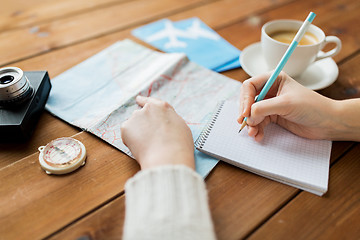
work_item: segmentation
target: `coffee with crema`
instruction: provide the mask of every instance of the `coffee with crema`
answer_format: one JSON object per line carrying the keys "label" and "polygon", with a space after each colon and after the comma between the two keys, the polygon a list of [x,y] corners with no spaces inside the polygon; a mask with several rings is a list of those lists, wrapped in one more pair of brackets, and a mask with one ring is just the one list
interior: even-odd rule
{"label": "coffee with crema", "polygon": [[[277,31],[268,35],[275,40],[276,40],[283,43],[290,44],[295,36],[297,32],[298,31]],[[318,43],[318,41],[319,41],[315,35],[309,32],[306,32],[301,40],[298,45],[312,45]]]}
{"label": "coffee with crema", "polygon": [[[341,50],[341,40],[334,36],[326,36],[322,30],[316,26],[311,24],[305,36],[299,44],[303,46],[298,46],[293,52],[287,63],[284,66],[283,71],[293,77],[297,77],[304,73],[310,65],[319,60],[334,56]],[[302,21],[283,19],[271,21],[263,25],[261,32],[261,52],[266,62],[268,70],[275,69],[281,60],[284,54],[288,48],[296,33],[303,23]],[[322,51],[324,46],[329,43],[333,43],[337,46],[326,52]],[[313,80],[307,78],[307,81],[311,82]],[[285,39],[280,36],[285,36]]]}

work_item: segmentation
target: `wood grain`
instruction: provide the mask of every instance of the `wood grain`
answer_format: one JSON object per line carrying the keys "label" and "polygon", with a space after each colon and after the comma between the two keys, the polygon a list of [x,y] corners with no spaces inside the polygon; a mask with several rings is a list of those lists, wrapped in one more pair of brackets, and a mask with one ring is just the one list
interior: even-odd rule
{"label": "wood grain", "polygon": [[360,62],[360,55],[356,54],[345,62],[345,63],[340,65],[339,72],[339,76],[337,81],[329,87],[319,91],[322,95],[328,96],[334,99],[339,99],[360,98],[360,68],[359,70]]}
{"label": "wood grain", "polygon": [[91,239],[97,239],[116,240],[121,239],[123,232],[123,227],[125,215],[125,196],[121,196],[110,203],[104,206],[99,210],[92,213],[75,223],[50,237],[49,239],[53,240],[72,239],[78,239],[85,236]]}
{"label": "wood grain", "polygon": [[39,0],[26,1],[20,0],[2,0],[2,4],[0,10],[0,31],[4,31],[15,28],[34,25],[45,21],[49,21],[71,15],[75,15],[82,12],[111,5],[118,4],[127,0],[104,0],[100,1],[96,0],[76,0],[78,1],[68,0],[57,1]]}
{"label": "wood grain", "polygon": [[[0,65],[15,61],[52,50],[67,45],[108,34],[151,21],[168,16],[171,13],[175,13],[194,5],[199,5],[199,0],[188,0],[179,2],[174,0],[159,0],[153,1],[139,0],[107,7],[108,9],[95,9],[91,11],[49,22],[36,25],[31,28],[22,28],[0,34],[0,50],[11,49],[13,51],[3,51],[4,55],[0,55]],[[197,16],[205,21],[208,20],[211,27],[229,24],[235,20],[247,16],[244,14],[250,14],[268,7],[273,7],[288,0],[267,1],[259,0],[254,1],[238,0],[231,0],[224,3],[220,2],[204,5],[181,13],[174,16],[174,20],[182,18]],[[12,48],[12,43],[15,38],[18,44],[17,48]],[[225,14],[230,11],[235,14]],[[220,3],[223,7],[219,8]],[[29,42],[33,44],[26,44]]]}
{"label": "wood grain", "polygon": [[87,158],[85,166],[70,174],[60,176],[48,175],[41,169],[38,160],[38,153],[33,154],[23,159],[0,170],[0,213],[0,235],[2,239],[40,239],[45,237],[56,231],[90,211],[105,203],[110,199],[123,192],[126,180],[135,174],[139,169],[138,165],[135,161],[96,137],[88,133],[82,132],[74,137],[83,143],[87,150]]}
{"label": "wood grain", "polygon": [[[143,0],[138,0],[115,5],[99,9],[95,9],[57,20],[52,21],[48,23],[43,23],[30,28],[23,28],[5,32],[0,34],[0,52],[5,53],[0,55],[0,65],[1,65],[44,52],[88,39],[101,36],[107,33],[117,31],[152,20],[166,16],[166,13],[181,10],[201,0],[185,0],[179,2],[175,0],[155,0],[151,1]],[[16,40],[17,48],[14,48],[13,42]],[[5,51],[10,48],[12,51]]]}
{"label": "wood grain", "polygon": [[226,1],[219,1],[205,5],[190,9],[186,11],[170,16],[169,19],[176,21],[192,17],[198,17],[208,25],[216,30],[220,28],[223,28],[233,23],[249,18],[249,16],[255,15],[261,12],[268,11],[276,8],[280,6],[285,5],[293,1],[294,0],[275,0],[271,1],[257,0],[250,1],[242,0],[230,0]]}
{"label": "wood grain", "polygon": [[323,197],[315,197],[311,194],[304,192],[300,194],[252,235],[249,239],[288,239],[290,231],[292,239],[358,239],[360,236],[359,220],[360,212],[360,180],[359,176],[360,164],[359,158],[360,154],[360,148],[356,147],[345,156],[331,168],[330,173],[329,192]]}
{"label": "wood grain", "polygon": [[[120,40],[126,37],[131,38],[145,45],[150,47],[149,45],[133,38],[130,33],[133,28],[132,28],[113,33],[109,33],[101,37],[94,39],[90,39],[83,43],[79,43],[62,49],[57,50],[47,49],[52,51],[39,56],[32,57],[30,60],[31,64],[24,60],[12,63],[14,65],[21,66],[25,70],[34,68],[37,69],[48,69],[51,77],[55,76],[74,65],[91,56],[118,40]],[[201,6],[174,15],[174,20],[178,20],[181,16],[186,17],[191,17],[196,16],[204,20],[208,25],[216,30],[218,28],[223,25],[227,25],[233,21],[234,19],[233,15],[228,14],[224,15],[224,12],[234,11],[234,14],[239,20],[245,17],[241,10],[243,6],[248,7],[253,7],[245,11],[247,14],[254,14],[258,11],[264,11],[263,7],[273,7],[278,6],[269,0],[257,2],[253,1],[258,4],[247,5],[249,1],[243,0],[231,0],[226,2],[227,4],[220,9],[218,2]],[[80,28],[73,28],[80,33],[77,34],[84,36],[87,34],[82,28],[83,24],[89,25],[88,24],[85,18],[75,24]],[[25,46],[19,46],[19,51],[26,52],[27,50],[22,48]],[[281,1],[277,1],[274,3],[281,4],[287,0],[283,0]],[[37,54],[44,53],[40,48],[40,51],[33,51]],[[59,71],[54,71],[53,67],[59,68]],[[6,60],[9,61],[14,61],[11,57]],[[7,41],[10,45],[13,41]],[[126,11],[128,9],[122,9],[122,11]],[[25,57],[21,55],[17,58]],[[32,44],[30,48],[35,47]],[[11,53],[13,58],[15,54]],[[41,57],[47,55],[50,54],[50,56]],[[235,12],[239,12],[239,14],[235,14]],[[103,14],[106,14],[105,10]],[[104,32],[106,29],[102,29]]]}

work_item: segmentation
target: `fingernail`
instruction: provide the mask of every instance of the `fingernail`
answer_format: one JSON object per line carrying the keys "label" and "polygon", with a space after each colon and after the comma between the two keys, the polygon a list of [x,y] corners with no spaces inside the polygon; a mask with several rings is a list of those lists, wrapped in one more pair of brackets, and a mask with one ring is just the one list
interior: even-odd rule
{"label": "fingernail", "polygon": [[247,109],[245,107],[242,113],[242,114],[244,117]]}

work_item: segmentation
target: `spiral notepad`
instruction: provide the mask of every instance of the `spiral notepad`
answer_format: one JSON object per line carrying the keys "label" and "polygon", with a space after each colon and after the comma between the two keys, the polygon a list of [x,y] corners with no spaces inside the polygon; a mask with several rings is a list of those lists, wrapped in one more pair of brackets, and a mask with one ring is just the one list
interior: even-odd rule
{"label": "spiral notepad", "polygon": [[236,103],[232,102],[221,102],[217,108],[213,116],[196,141],[195,146],[198,150],[219,159],[246,170],[271,179],[302,189],[321,196],[327,191],[328,186],[329,168],[329,164],[332,142],[324,140],[311,140],[296,136],[290,132],[275,124],[268,125],[265,129],[265,138],[259,143],[247,135],[247,128],[238,133],[240,125],[237,123],[238,111],[238,107]]}

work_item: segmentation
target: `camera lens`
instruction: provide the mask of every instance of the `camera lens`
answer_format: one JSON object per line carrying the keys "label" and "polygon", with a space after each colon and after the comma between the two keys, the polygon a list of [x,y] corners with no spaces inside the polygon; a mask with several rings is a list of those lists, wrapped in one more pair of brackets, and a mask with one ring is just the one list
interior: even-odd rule
{"label": "camera lens", "polygon": [[7,75],[0,78],[0,84],[7,84],[13,81],[14,79],[14,77],[10,75]]}
{"label": "camera lens", "polygon": [[27,78],[21,69],[14,67],[9,67],[5,68],[0,68],[0,107],[9,107],[16,106],[24,102],[30,98],[33,94],[33,90]]}

